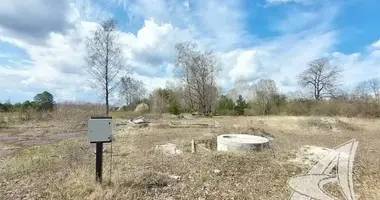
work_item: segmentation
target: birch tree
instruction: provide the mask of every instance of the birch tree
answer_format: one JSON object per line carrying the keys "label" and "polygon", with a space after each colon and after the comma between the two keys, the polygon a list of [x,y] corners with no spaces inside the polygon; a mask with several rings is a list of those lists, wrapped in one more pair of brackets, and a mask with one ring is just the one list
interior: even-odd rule
{"label": "birch tree", "polygon": [[260,104],[260,106],[262,109],[262,114],[265,115],[269,113],[271,102],[273,100],[273,96],[278,94],[278,90],[276,85],[274,81],[270,79],[260,79],[254,86],[255,94],[255,98],[257,99]]}
{"label": "birch tree", "polygon": [[117,21],[110,19],[103,22],[100,27],[98,27],[92,36],[86,40],[86,69],[91,78],[90,82],[92,86],[98,93],[101,98],[105,99],[106,109],[106,114],[109,115],[109,101],[110,95],[114,92],[117,87],[119,82],[117,76],[124,65],[124,59],[121,47],[118,38]]}
{"label": "birch tree", "polygon": [[217,94],[216,80],[218,73],[219,69],[217,65],[216,59],[212,52],[204,52],[200,51],[195,43],[189,42],[182,43],[176,44],[175,48],[176,52],[176,75],[181,81],[184,85],[184,94],[190,105],[189,106],[193,111],[197,111],[201,113],[208,114],[212,109],[212,102],[216,102]]}
{"label": "birch tree", "polygon": [[120,93],[123,97],[125,102],[125,105],[129,106],[142,100],[146,97],[147,91],[147,90],[144,83],[129,76],[126,76],[121,78],[120,83]]}

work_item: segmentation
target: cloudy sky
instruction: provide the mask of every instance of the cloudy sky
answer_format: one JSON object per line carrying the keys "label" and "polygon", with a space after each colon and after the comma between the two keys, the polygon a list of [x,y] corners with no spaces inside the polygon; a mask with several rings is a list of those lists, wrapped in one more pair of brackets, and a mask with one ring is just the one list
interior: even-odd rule
{"label": "cloudy sky", "polygon": [[48,89],[58,101],[70,100],[99,102],[98,97],[87,83],[88,77],[83,69],[84,46],[83,39],[90,35],[97,25],[106,18],[113,17],[118,20],[121,28],[120,41],[125,47],[126,64],[133,69],[133,76],[146,84],[149,90],[165,85],[167,80],[173,80],[174,43],[185,41],[196,41],[204,50],[213,50],[219,59],[219,64],[222,69],[218,82],[225,91],[231,88],[236,79],[243,77],[252,83],[261,78],[273,78],[281,91],[285,92],[297,89],[295,76],[306,67],[308,62],[319,57],[328,57],[335,64],[339,65],[345,70],[342,80],[348,86],[366,79],[380,77],[380,29],[378,20],[380,16],[378,0],[190,0],[0,0],[0,101],[10,100],[16,102],[32,99],[35,94]]}

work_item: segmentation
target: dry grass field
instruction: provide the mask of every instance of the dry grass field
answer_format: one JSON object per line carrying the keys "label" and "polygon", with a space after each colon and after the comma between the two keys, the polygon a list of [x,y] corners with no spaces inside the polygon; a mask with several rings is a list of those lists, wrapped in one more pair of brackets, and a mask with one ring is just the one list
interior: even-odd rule
{"label": "dry grass field", "polygon": [[[60,120],[53,120],[23,123],[14,123],[5,128],[0,129],[0,143],[3,154],[0,159],[0,199],[57,199],[98,200],[153,199],[288,199],[291,193],[286,181],[291,177],[306,172],[309,167],[289,160],[294,159],[298,150],[304,145],[312,145],[320,147],[333,148],[351,139],[357,139],[359,144],[354,164],[354,189],[358,199],[380,199],[380,119],[308,117],[272,116],[258,117],[223,117],[184,119],[177,119],[164,114],[163,118],[151,118],[152,124],[147,127],[133,127],[126,123],[124,119],[115,119],[113,128],[115,140],[112,146],[112,169],[111,164],[111,146],[106,143],[104,155],[103,184],[95,184],[95,158],[94,149],[88,142],[86,136],[86,126]],[[260,152],[238,153],[223,153],[215,151],[217,134],[232,133],[263,134],[272,138],[270,144],[271,148]],[[174,143],[184,153],[173,155],[167,155],[155,150],[156,144]],[[193,138],[198,144],[197,152],[192,154],[190,145]],[[334,187],[330,185],[329,190],[340,199],[344,199]],[[68,124],[72,127],[69,131],[63,131]]]}

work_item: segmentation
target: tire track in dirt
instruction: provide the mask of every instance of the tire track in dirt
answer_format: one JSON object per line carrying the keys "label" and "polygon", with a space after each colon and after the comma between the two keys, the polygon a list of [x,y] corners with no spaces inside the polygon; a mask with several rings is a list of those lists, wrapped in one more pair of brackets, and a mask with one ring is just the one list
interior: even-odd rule
{"label": "tire track in dirt", "polygon": [[54,143],[67,139],[83,136],[86,134],[86,131],[79,131],[77,132],[59,133],[42,136],[32,136],[24,135],[14,136],[4,135],[0,135],[0,142],[4,142],[8,144],[11,144],[12,147],[1,147],[0,145],[0,158],[4,156],[8,155],[18,150],[23,148],[37,145],[37,146],[41,145],[45,145]]}

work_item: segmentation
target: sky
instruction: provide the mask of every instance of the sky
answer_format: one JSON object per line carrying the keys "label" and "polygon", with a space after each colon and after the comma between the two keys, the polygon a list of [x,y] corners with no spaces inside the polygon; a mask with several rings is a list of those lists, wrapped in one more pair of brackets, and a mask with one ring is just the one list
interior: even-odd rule
{"label": "sky", "polygon": [[[167,81],[173,80],[174,59],[175,55],[174,45],[179,42],[193,41],[197,43],[200,49],[214,52],[221,70],[217,82],[225,92],[233,87],[236,80],[243,78],[252,83],[264,78],[274,80],[281,92],[295,91],[299,89],[296,79],[297,75],[306,68],[309,62],[320,57],[327,57],[332,64],[340,66],[344,71],[340,82],[348,87],[361,81],[373,78],[380,78],[380,28],[378,20],[380,16],[380,1],[376,0],[209,0],[33,0],[26,1],[0,0],[0,102],[9,100],[14,103],[32,99],[37,94],[46,90],[53,94],[56,101],[76,101],[97,102],[102,101],[88,83],[90,78],[84,69],[85,38],[90,36],[102,21],[112,17],[119,21],[120,29],[120,41],[126,61],[126,68],[131,69],[133,77],[144,82],[149,92],[158,87],[165,87]],[[113,99],[114,103],[118,99],[117,95]]]}

